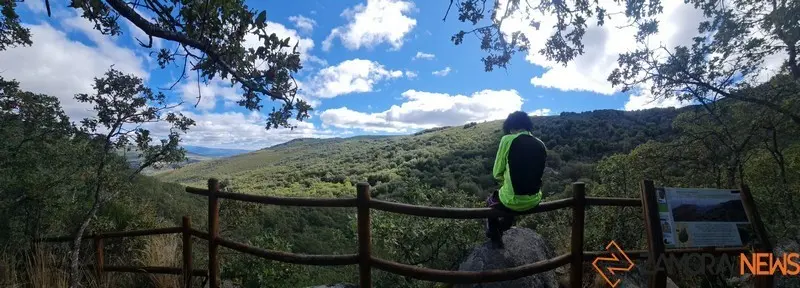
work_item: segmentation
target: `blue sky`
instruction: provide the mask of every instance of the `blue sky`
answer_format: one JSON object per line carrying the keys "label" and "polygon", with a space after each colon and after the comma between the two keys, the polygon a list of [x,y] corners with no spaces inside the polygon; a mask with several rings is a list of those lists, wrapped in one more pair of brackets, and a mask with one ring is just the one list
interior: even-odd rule
{"label": "blue sky", "polygon": [[[617,29],[614,20],[602,27],[591,26],[587,33],[585,54],[566,66],[550,62],[536,52],[552,30],[553,16],[541,16],[542,30],[526,26],[523,18],[504,26],[504,31],[523,31],[532,40],[532,54],[518,53],[508,69],[485,73],[477,38],[468,36],[462,45],[454,46],[449,38],[461,29],[471,29],[471,25],[459,22],[453,12],[445,23],[442,19],[450,1],[372,0],[342,1],[247,1],[252,8],[267,11],[270,31],[299,42],[305,69],[295,77],[301,82],[301,95],[314,104],[313,117],[293,130],[264,130],[264,115],[236,106],[237,89],[217,80],[199,87],[204,99],[194,107],[199,85],[193,76],[166,92],[173,101],[186,101],[179,109],[199,123],[184,137],[186,144],[210,147],[256,149],[303,137],[345,137],[363,134],[408,134],[425,128],[501,119],[511,112],[521,110],[537,115],[556,115],[564,111],[576,112],[603,109],[637,109],[684,105],[673,100],[656,100],[645,91],[633,95],[623,94],[604,80],[615,66],[618,53],[636,48],[630,29]],[[34,46],[13,48],[0,54],[4,77],[17,79],[26,90],[58,96],[70,117],[75,120],[92,115],[88,108],[72,100],[73,94],[91,92],[91,78],[101,75],[113,63],[117,69],[145,78],[153,88],[170,86],[180,73],[180,68],[160,69],[148,53],[152,51],[138,46],[134,38],[144,34],[121,18],[124,35],[113,38],[100,35],[72,9],[55,4],[53,17],[46,17],[42,1],[23,1],[21,12],[23,21],[33,32]],[[666,3],[661,31],[654,41],[670,44],[687,43],[700,20],[699,12],[682,3]],[[155,46],[172,47],[170,42],[156,41]],[[155,132],[164,131],[162,127],[152,127]]]}

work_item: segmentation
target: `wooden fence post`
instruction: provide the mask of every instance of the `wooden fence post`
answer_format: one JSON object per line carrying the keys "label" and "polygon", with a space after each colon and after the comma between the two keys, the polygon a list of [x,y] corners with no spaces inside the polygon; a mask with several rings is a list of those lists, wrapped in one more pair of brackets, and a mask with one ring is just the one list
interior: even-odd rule
{"label": "wooden fence post", "polygon": [[586,201],[585,198],[585,184],[581,182],[573,183],[573,220],[571,238],[571,255],[570,278],[570,285],[573,287],[582,287],[583,279],[584,234]]}
{"label": "wooden fence post", "polygon": [[104,279],[103,280],[104,274],[103,270],[104,262],[104,248],[103,239],[98,235],[94,235],[95,257],[95,270],[97,281],[98,287],[103,287]]}
{"label": "wooden fence post", "polygon": [[[652,180],[643,180],[641,187],[641,197],[644,216],[646,227],[649,255],[651,263],[658,263],[658,257],[662,256],[665,252],[665,248],[663,240],[663,234],[659,215],[656,191],[654,184]],[[657,272],[650,277],[650,282],[649,287],[654,288],[666,288],[666,272],[658,267],[653,267]]]}
{"label": "wooden fence post", "polygon": [[219,183],[217,179],[212,178],[208,180],[208,188],[209,192],[208,201],[208,226],[209,230],[208,253],[208,272],[209,288],[218,288],[220,283],[219,274],[218,244],[219,230],[219,201],[216,195],[220,188]]}
{"label": "wooden fence post", "polygon": [[357,183],[357,210],[358,248],[359,270],[359,288],[372,288],[370,261],[371,263],[371,246],[370,207],[370,185],[367,183]]}
{"label": "wooden fence post", "polygon": [[[754,200],[748,186],[743,183],[740,188],[740,195],[745,212],[749,220],[760,243],[760,252],[773,253],[773,247],[759,214]],[[771,288],[774,284],[774,275],[767,276],[755,277],[754,287],[761,288]]]}
{"label": "wooden fence post", "polygon": [[182,221],[182,229],[183,251],[182,257],[183,270],[182,268],[183,276],[183,283],[185,288],[191,288],[192,276],[192,254],[191,229],[191,219],[187,216],[183,216]]}

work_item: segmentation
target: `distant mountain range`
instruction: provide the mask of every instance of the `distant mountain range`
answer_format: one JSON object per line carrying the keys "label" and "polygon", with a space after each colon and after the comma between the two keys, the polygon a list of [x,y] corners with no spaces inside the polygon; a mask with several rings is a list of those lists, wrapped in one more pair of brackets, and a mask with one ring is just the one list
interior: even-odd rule
{"label": "distant mountain range", "polygon": [[246,153],[253,152],[249,150],[237,149],[231,149],[215,148],[196,146],[185,145],[182,147],[188,151],[189,153],[201,156],[216,158],[228,157]]}
{"label": "distant mountain range", "polygon": [[[151,175],[179,168],[189,164],[205,161],[218,158],[223,158],[251,152],[250,150],[234,149],[228,149],[214,148],[195,146],[182,146],[187,150],[186,155],[186,160],[176,163],[167,164],[159,169],[149,168],[144,169],[143,173]],[[134,148],[124,151],[121,150],[117,152],[126,158],[128,162],[133,168],[138,167],[141,161],[138,157],[140,153]]]}

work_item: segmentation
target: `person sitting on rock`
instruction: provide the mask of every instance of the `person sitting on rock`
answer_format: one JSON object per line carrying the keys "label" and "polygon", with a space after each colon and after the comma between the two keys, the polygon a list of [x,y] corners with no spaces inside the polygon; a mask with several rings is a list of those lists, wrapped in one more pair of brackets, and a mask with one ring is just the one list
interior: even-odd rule
{"label": "person sitting on rock", "polygon": [[493,169],[493,176],[501,185],[500,189],[493,192],[487,199],[487,206],[510,213],[511,215],[498,218],[489,218],[487,222],[487,236],[497,248],[503,248],[502,237],[503,232],[511,228],[514,224],[515,218],[513,214],[531,209],[537,206],[542,199],[541,186],[547,153],[545,144],[539,139],[532,135],[533,124],[531,119],[526,112],[519,111],[510,114],[503,124],[504,136],[501,138]]}

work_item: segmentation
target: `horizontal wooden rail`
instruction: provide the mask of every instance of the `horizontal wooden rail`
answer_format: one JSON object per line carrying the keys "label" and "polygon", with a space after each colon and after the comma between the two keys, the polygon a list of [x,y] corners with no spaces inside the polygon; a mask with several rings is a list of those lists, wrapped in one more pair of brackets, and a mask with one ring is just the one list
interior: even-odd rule
{"label": "horizontal wooden rail", "polygon": [[[513,214],[490,208],[453,208],[437,207],[413,205],[374,199],[370,201],[370,208],[390,212],[409,215],[428,217],[458,219],[474,219],[509,216]],[[530,214],[551,211],[570,207],[572,203],[573,199],[569,198],[567,199],[561,199],[547,202],[543,202],[534,208],[517,214]]]}
{"label": "horizontal wooden rail", "polygon": [[210,235],[206,232],[194,229],[190,229],[190,233],[191,235],[202,239],[208,241],[210,240]]}
{"label": "horizontal wooden rail", "polygon": [[[143,236],[166,234],[177,234],[182,232],[182,227],[169,227],[167,228],[145,229],[139,230],[107,232],[94,234],[88,234],[83,236],[83,240],[90,240],[96,238],[106,239],[107,238],[121,238]],[[36,242],[68,242],[73,240],[73,236],[60,236],[58,237],[46,237],[37,239]]]}
{"label": "horizontal wooden rail", "polygon": [[[215,197],[247,202],[285,206],[325,207],[356,207],[356,202],[355,198],[312,198],[290,197],[279,197],[225,192],[215,192]],[[193,194],[205,196],[209,196],[209,193],[207,189],[203,189],[190,187],[186,187],[186,192]]]}
{"label": "horizontal wooden rail", "polygon": [[482,283],[513,280],[552,270],[558,267],[568,264],[570,260],[570,254],[564,254],[551,259],[541,261],[511,268],[481,271],[455,271],[431,269],[403,264],[372,257],[371,260],[373,267],[392,273],[417,279],[439,282],[457,284],[463,284]]}
{"label": "horizontal wooden rail", "polygon": [[627,198],[605,197],[585,197],[587,206],[610,206],[633,207],[642,207],[641,199],[637,198]]}
{"label": "horizontal wooden rail", "polygon": [[350,265],[358,263],[357,254],[333,255],[309,255],[297,254],[279,251],[263,249],[232,241],[222,238],[217,238],[217,243],[221,246],[244,253],[260,257],[261,258],[288,263],[308,265],[326,266],[343,265]]}

